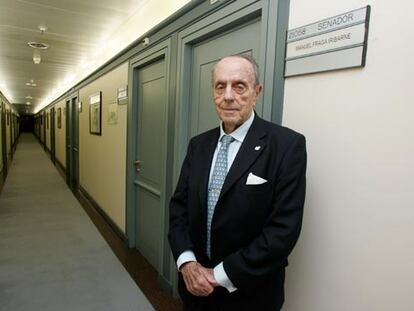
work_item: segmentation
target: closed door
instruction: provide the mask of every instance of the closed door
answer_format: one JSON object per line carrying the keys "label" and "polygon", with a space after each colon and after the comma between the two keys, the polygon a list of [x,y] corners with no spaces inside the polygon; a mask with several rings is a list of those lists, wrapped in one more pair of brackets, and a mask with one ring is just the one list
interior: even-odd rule
{"label": "closed door", "polygon": [[166,154],[166,133],[165,129],[166,117],[166,69],[164,60],[159,60],[144,67],[135,70],[134,77],[138,101],[138,125],[136,157],[135,193],[136,203],[136,247],[157,270],[161,272],[164,215],[163,198]]}
{"label": "closed door", "polygon": [[43,114],[43,127],[42,138],[43,144],[45,149],[47,149],[46,135],[47,119],[46,115],[46,111],[44,111]]}
{"label": "closed door", "polygon": [[2,156],[2,165],[3,179],[6,177],[7,173],[7,155],[6,134],[6,123],[5,110],[4,103],[1,103],[0,112],[0,123],[1,139],[0,141],[1,145],[0,145]]}
{"label": "closed door", "polygon": [[194,136],[207,130],[218,126],[219,122],[213,103],[212,90],[212,69],[219,59],[225,56],[239,54],[248,54],[256,58],[259,56],[260,38],[260,20],[256,20],[247,24],[223,33],[218,36],[209,39],[198,44],[193,47],[193,55],[191,71],[192,76],[190,89],[191,93],[190,102],[191,107],[190,136]]}
{"label": "closed door", "polygon": [[78,189],[79,181],[79,176],[78,153],[78,120],[77,97],[71,99],[66,101],[66,140],[67,144],[66,161],[66,176],[68,185],[74,190]]}
{"label": "closed door", "polygon": [[55,109],[53,106],[50,111],[50,144],[51,150],[50,148],[51,158],[52,162],[55,163]]}

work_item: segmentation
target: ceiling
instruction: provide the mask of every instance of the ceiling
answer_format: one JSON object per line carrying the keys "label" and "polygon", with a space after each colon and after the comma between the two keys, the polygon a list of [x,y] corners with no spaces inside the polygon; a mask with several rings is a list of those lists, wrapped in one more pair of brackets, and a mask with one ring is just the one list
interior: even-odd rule
{"label": "ceiling", "polygon": [[[47,95],[57,87],[58,83],[70,77],[82,62],[99,49],[99,43],[104,41],[122,24],[149,0],[125,0],[121,1],[107,0],[0,0],[0,90],[14,106],[19,114],[33,113]],[[47,50],[36,50],[41,56],[41,64],[35,65],[33,61],[34,49],[27,45],[31,41],[46,43],[50,46]],[[38,25],[44,25],[48,29],[42,34]],[[25,83],[33,84],[37,86],[29,86]]]}

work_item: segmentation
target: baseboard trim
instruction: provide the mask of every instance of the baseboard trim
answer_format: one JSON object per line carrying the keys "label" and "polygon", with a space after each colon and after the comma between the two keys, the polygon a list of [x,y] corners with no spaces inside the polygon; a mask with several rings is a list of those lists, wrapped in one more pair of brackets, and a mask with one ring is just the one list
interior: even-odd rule
{"label": "baseboard trim", "polygon": [[56,158],[55,159],[55,166],[56,166],[58,171],[64,180],[66,181],[66,170],[65,168],[60,161]]}
{"label": "baseboard trim", "polygon": [[89,194],[82,186],[79,186],[79,192],[82,197],[88,202],[90,206],[96,210],[103,218],[105,221],[122,241],[127,247],[128,245],[128,238],[125,234],[118,226],[106,213],[99,205]]}
{"label": "baseboard trim", "polygon": [[158,273],[158,280],[163,290],[172,296],[173,294],[173,287],[172,285],[162,274]]}

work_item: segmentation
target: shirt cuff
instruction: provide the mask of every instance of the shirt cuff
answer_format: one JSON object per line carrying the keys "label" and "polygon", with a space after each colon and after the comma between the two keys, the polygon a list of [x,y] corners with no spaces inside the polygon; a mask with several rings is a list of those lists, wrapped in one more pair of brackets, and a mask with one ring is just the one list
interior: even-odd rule
{"label": "shirt cuff", "polygon": [[180,267],[185,263],[192,261],[197,261],[195,255],[193,251],[189,250],[182,252],[181,254],[178,258],[176,264],[177,262],[177,267],[179,271],[180,269]]}
{"label": "shirt cuff", "polygon": [[216,282],[221,286],[226,288],[230,293],[236,291],[237,289],[228,277],[224,269],[223,262],[220,263],[220,264],[215,267],[213,271]]}

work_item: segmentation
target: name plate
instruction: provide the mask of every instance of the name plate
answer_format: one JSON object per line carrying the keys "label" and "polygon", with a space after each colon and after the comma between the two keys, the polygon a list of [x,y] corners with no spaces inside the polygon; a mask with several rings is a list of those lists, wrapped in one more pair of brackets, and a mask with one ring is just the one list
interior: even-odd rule
{"label": "name plate", "polygon": [[355,10],[331,17],[309,25],[296,28],[288,31],[287,36],[285,71],[285,77],[327,71],[356,67],[361,67],[365,66],[368,32],[370,5],[361,9]]}
{"label": "name plate", "polygon": [[126,86],[122,86],[124,87],[119,87],[117,90],[117,101],[119,105],[123,104],[127,104],[128,102],[128,87]]}

